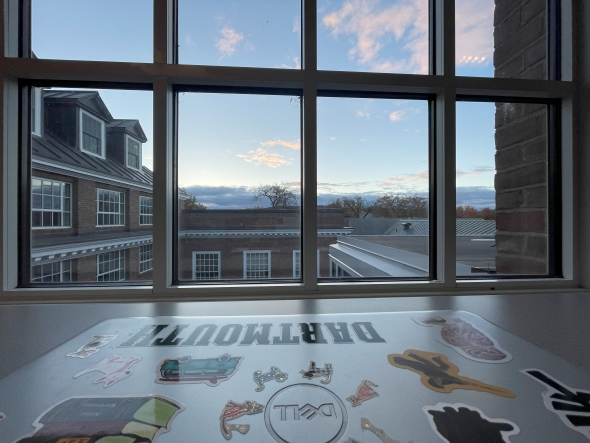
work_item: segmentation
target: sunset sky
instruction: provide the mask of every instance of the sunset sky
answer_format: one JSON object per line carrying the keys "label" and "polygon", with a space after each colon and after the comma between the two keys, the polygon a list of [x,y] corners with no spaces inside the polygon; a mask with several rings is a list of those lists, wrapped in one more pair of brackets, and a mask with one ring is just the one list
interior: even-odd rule
{"label": "sunset sky", "polygon": [[[295,98],[186,93],[180,96],[179,135],[179,184],[186,187],[211,208],[253,206],[250,187],[263,183],[282,182],[297,184],[300,180],[300,132],[299,101]],[[318,203],[322,204],[337,196],[362,194],[370,198],[388,192],[426,193],[428,183],[428,115],[426,102],[419,101],[319,98],[318,103]],[[301,23],[300,2],[296,0],[179,0],[179,63],[295,69],[301,69]],[[426,74],[428,70],[428,0],[318,0],[318,68],[332,70]],[[78,59],[147,62],[152,61],[152,0],[33,0],[33,50],[39,58]],[[494,104],[460,103],[457,112],[457,170],[458,204],[494,205]],[[457,75],[492,76],[494,0],[457,0]],[[101,91],[101,96],[114,117],[139,119],[150,141],[143,146],[143,164],[152,168],[152,97],[149,91]]]}

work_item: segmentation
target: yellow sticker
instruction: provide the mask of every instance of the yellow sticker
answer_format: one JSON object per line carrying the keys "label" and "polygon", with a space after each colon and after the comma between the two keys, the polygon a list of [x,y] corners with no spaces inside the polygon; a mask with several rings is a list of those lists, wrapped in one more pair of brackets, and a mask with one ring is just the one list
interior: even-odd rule
{"label": "yellow sticker", "polygon": [[459,368],[450,362],[447,357],[442,354],[410,349],[401,354],[392,354],[388,355],[388,360],[390,364],[401,369],[406,369],[414,372],[420,375],[420,380],[424,386],[436,392],[443,393],[449,393],[456,389],[472,390],[489,393],[504,397],[515,398],[515,394],[509,390],[504,388],[492,385],[486,384],[480,381],[459,375]]}

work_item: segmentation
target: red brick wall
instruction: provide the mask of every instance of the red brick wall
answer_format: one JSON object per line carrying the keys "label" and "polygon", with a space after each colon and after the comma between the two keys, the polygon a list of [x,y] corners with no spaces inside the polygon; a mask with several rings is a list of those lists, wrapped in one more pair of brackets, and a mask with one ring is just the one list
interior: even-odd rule
{"label": "red brick wall", "polygon": [[[495,129],[496,153],[495,159],[496,167],[495,187],[496,193],[496,222],[497,226],[496,243],[496,270],[502,274],[545,274],[547,270],[547,113],[545,105],[496,103]],[[496,77],[543,79],[547,78],[546,35],[546,0],[496,0],[494,23],[494,64]]]}

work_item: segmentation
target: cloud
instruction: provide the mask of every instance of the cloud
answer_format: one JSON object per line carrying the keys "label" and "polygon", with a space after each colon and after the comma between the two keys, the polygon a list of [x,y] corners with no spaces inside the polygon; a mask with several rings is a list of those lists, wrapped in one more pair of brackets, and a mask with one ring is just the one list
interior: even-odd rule
{"label": "cloud", "polygon": [[196,47],[197,45],[195,41],[187,34],[186,33],[184,42],[186,46],[192,47]]}
{"label": "cloud", "polygon": [[391,112],[389,116],[391,122],[399,122],[404,120],[407,118],[404,118],[406,113],[405,111],[393,111],[395,112]]}
{"label": "cloud", "polygon": [[262,165],[267,166],[271,168],[276,168],[282,166],[291,164],[292,163],[279,154],[271,152],[261,148],[259,148],[255,150],[251,150],[246,154],[237,154],[236,156],[243,159],[247,162],[252,163],[258,166]]}
{"label": "cloud", "polygon": [[243,209],[246,207],[252,207],[256,205],[253,199],[253,193],[248,187],[244,186],[237,187],[223,186],[204,186],[194,185],[183,188],[189,193],[195,196],[198,201],[206,205],[208,209]]}
{"label": "cloud", "polygon": [[291,149],[295,150],[299,150],[300,148],[300,141],[299,139],[291,142],[278,139],[275,138],[274,140],[270,140],[265,142],[261,142],[261,146],[268,147],[273,147],[278,145],[281,146]]}
{"label": "cloud", "polygon": [[[372,71],[423,74],[428,74],[429,44],[428,33],[429,13],[427,1],[401,0],[389,7],[379,7],[381,2],[377,0],[346,0],[341,9],[324,15],[322,19],[323,25],[329,29],[336,39],[340,34],[352,38],[354,44],[348,52],[348,58],[361,66],[368,66]],[[400,44],[405,56],[398,59],[384,58],[380,52],[391,41],[396,41]]]}
{"label": "cloud", "polygon": [[359,110],[356,114],[356,117],[363,118],[363,117],[369,119],[370,115],[370,113]]}
{"label": "cloud", "polygon": [[469,205],[478,208],[482,208],[486,207],[495,208],[495,191],[493,188],[476,186],[478,187],[456,187],[456,206],[462,206]]}
{"label": "cloud", "polygon": [[239,33],[234,29],[227,27],[225,27],[220,30],[222,37],[218,39],[215,45],[220,52],[221,52],[222,56],[231,56],[236,50],[240,43],[244,38],[243,34]]}
{"label": "cloud", "polygon": [[295,33],[300,34],[301,32],[301,24],[300,17],[295,16],[293,26],[292,32]]}
{"label": "cloud", "polygon": [[494,28],[493,22],[494,18],[494,2],[487,0],[456,0],[456,21],[455,25],[456,31],[456,61],[458,65],[472,64],[487,65],[492,61],[494,48],[493,32]]}
{"label": "cloud", "polygon": [[462,177],[473,178],[478,177],[485,173],[495,171],[494,167],[486,166],[474,166],[467,171],[457,170],[456,173],[456,178],[464,178]]}
{"label": "cloud", "polygon": [[429,180],[429,174],[428,170],[423,170],[415,173],[405,174],[394,176],[388,177],[382,180],[376,182],[377,185],[383,187],[390,187],[394,186],[412,184],[416,184],[426,182]]}
{"label": "cloud", "polygon": [[291,59],[294,64],[292,65],[288,65],[284,63],[280,65],[276,65],[275,68],[286,69],[301,69],[300,60],[299,62],[299,57],[294,55]]}
{"label": "cloud", "polygon": [[331,141],[335,141],[336,139],[336,137],[331,137],[329,138]]}
{"label": "cloud", "polygon": [[256,50],[256,48],[248,41],[247,41],[244,46],[244,51],[247,52],[255,52]]}

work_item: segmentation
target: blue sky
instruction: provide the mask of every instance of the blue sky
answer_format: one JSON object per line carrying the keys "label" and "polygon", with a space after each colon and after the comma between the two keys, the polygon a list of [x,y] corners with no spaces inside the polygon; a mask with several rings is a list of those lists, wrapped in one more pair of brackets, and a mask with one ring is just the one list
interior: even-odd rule
{"label": "blue sky", "polygon": [[[300,132],[299,102],[292,97],[270,97],[187,93],[180,96],[179,137],[179,183],[192,191],[210,207],[241,207],[261,204],[251,200],[251,187],[262,183],[285,182],[297,187],[300,180]],[[388,192],[406,192],[424,194],[427,190],[427,105],[420,101],[320,98],[318,104],[318,202],[322,204],[337,196],[362,194],[370,198]],[[301,69],[301,21],[300,2],[296,0],[179,0],[179,59],[180,63]],[[318,0],[318,66],[322,69],[375,72],[428,73],[428,0]],[[39,58],[77,59],[147,62],[152,61],[152,0],[33,0],[33,49]],[[494,104],[460,103],[457,110],[457,204],[494,205]],[[457,71],[458,75],[493,76],[493,0],[457,0]],[[100,91],[114,118],[138,118],[150,140],[143,146],[143,163],[152,168],[152,101],[150,92]]]}

